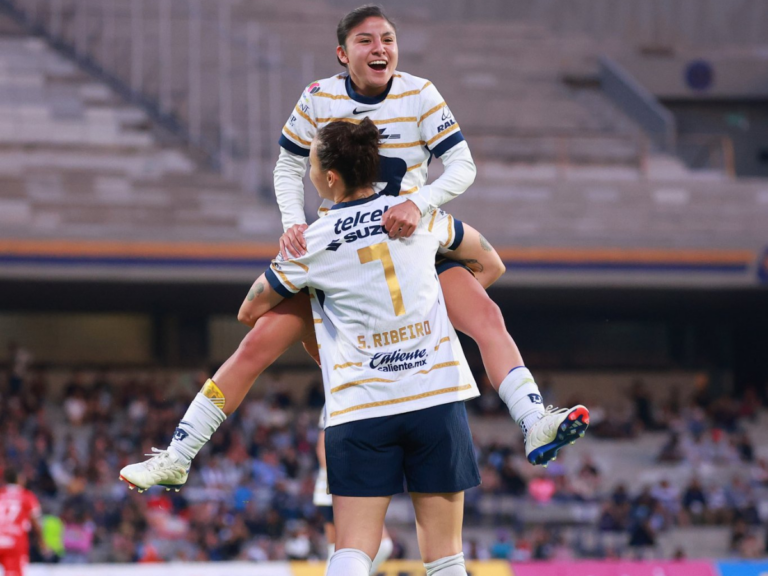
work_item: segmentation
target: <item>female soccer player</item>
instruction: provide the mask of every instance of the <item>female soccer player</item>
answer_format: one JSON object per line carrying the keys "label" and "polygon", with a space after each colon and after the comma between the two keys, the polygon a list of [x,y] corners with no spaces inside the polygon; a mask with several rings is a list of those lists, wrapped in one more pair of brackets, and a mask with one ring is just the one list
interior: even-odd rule
{"label": "female soccer player", "polygon": [[[336,550],[329,563],[327,576],[367,576],[380,543],[385,514],[392,495],[402,492],[404,479],[415,507],[419,546],[428,576],[466,576],[461,539],[464,491],[480,483],[464,402],[479,393],[448,315],[433,267],[436,253],[457,248],[464,240],[464,224],[439,209],[421,218],[409,239],[389,237],[382,226],[387,212],[407,200],[376,194],[372,185],[378,169],[378,129],[369,118],[358,124],[333,121],[319,130],[310,148],[310,177],[321,197],[332,202],[328,214],[305,229],[305,255],[294,259],[278,258],[255,284],[260,293],[247,305],[259,314],[308,288],[323,374],[326,400],[325,440],[329,490],[332,495],[336,534]],[[586,425],[584,413],[566,421],[562,441],[574,439]],[[502,391],[502,399],[509,405],[515,397]]]}
{"label": "female soccer player", "polygon": [[[377,6],[363,6],[347,14],[339,23],[337,57],[347,72],[310,84],[302,94],[280,137],[281,152],[275,169],[275,189],[286,232],[280,240],[282,258],[301,255],[305,249],[302,177],[306,171],[310,144],[318,129],[337,119],[356,124],[369,117],[379,129],[381,140],[377,187],[381,195],[402,196],[408,200],[392,206],[381,223],[392,239],[408,238],[424,214],[463,192],[474,180],[475,166],[456,120],[435,87],[430,82],[396,70],[398,55],[395,26]],[[583,406],[560,410],[545,410],[540,392],[517,347],[506,329],[500,310],[484,290],[503,273],[504,267],[493,247],[474,229],[465,225],[465,236],[460,246],[436,266],[450,318],[456,329],[472,337],[478,345],[492,386],[512,399],[509,412],[524,432],[526,455],[531,463],[546,465],[563,445],[557,436],[559,428],[568,418],[589,415]],[[196,397],[175,432],[168,450],[158,451],[150,460],[124,468],[120,476],[141,488],[159,484],[176,487],[185,483],[191,461],[226,417],[236,409],[258,376],[294,343],[303,340],[309,352],[316,356],[309,299],[302,294],[261,315],[245,302],[238,319],[254,328]],[[444,163],[445,171],[432,185],[426,185],[428,163],[434,155]],[[256,282],[247,298],[256,299],[260,285]],[[476,279],[463,264],[474,267]],[[325,202],[320,212],[327,215],[329,208]]]}

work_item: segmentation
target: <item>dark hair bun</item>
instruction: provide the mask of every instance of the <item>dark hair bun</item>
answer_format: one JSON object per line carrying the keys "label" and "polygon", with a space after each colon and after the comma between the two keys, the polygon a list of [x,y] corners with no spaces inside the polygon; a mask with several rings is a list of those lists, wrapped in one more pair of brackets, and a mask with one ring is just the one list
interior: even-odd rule
{"label": "dark hair bun", "polygon": [[379,167],[379,130],[369,118],[365,118],[358,124],[341,121],[329,123],[318,131],[317,138],[317,152],[321,168],[325,170],[335,170],[343,178],[347,192],[351,193],[361,188],[371,187],[377,179]]}
{"label": "dark hair bun", "polygon": [[365,119],[353,128],[351,135],[356,143],[361,146],[375,146],[378,150],[378,144],[380,136],[379,130],[371,120],[366,117]]}

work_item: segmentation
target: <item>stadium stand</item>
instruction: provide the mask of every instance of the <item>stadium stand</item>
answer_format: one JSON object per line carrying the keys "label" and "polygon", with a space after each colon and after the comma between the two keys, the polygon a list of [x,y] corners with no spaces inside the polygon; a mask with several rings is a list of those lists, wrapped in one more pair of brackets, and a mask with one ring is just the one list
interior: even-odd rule
{"label": "stadium stand", "polygon": [[[0,213],[4,236],[47,238],[175,239],[193,237],[222,240],[252,236],[254,231],[268,231],[273,238],[280,229],[275,207],[264,206],[216,173],[202,170],[182,145],[167,143],[170,138],[148,120],[146,113],[137,107],[125,104],[108,86],[85,74],[39,39],[24,35],[8,18],[4,18],[0,46],[0,174],[3,188]],[[273,216],[258,219],[255,214]]]}
{"label": "stadium stand", "polygon": [[[43,501],[46,512],[65,521],[63,562],[133,562],[155,557],[165,560],[296,559],[322,556],[322,523],[311,503],[315,468],[316,414],[323,402],[317,381],[304,373],[270,373],[195,461],[189,483],[178,495],[156,490],[142,496],[126,491],[114,473],[123,463],[136,460],[153,445],[161,447],[202,380],[195,373],[157,370],[97,372],[28,369],[24,374],[5,372],[0,387],[3,413],[0,465],[20,468]],[[759,537],[768,487],[764,400],[750,392],[738,401],[713,395],[701,385],[662,399],[648,396],[647,390],[658,389],[651,377],[626,389],[617,421],[601,418],[609,406],[593,402],[594,432],[544,471],[525,464],[519,431],[510,426],[502,404],[490,394],[469,404],[473,432],[483,478],[483,486],[467,494],[467,547],[476,558],[496,557],[503,549],[510,559],[671,557],[679,548],[690,558],[740,554],[743,539]],[[396,498],[387,519],[404,555],[415,555],[412,510],[406,498]],[[83,539],[67,538],[67,530],[88,536]],[[679,438],[678,450],[669,450],[671,438]],[[734,476],[733,465],[739,465],[744,472]]]}

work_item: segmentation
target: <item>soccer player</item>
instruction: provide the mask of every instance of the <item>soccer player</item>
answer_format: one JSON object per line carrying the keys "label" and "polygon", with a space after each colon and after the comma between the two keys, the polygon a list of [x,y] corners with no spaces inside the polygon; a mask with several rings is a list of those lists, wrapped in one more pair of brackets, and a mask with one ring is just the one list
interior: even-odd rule
{"label": "soccer player", "polygon": [[34,494],[20,485],[16,471],[10,468],[6,468],[3,475],[4,485],[0,490],[0,565],[4,570],[4,576],[24,576],[29,559],[29,542],[28,533],[31,529],[35,531],[42,546],[41,527],[40,521],[41,515],[41,509],[38,501]]}
{"label": "soccer player", "polygon": [[[423,215],[466,190],[474,180],[475,166],[458,124],[436,88],[430,82],[396,70],[398,55],[395,26],[377,6],[364,6],[346,14],[337,27],[337,58],[347,72],[310,84],[302,94],[280,137],[281,152],[275,168],[275,189],[286,232],[279,240],[283,259],[301,255],[306,248],[302,180],[307,168],[310,143],[320,128],[335,120],[357,123],[369,117],[381,132],[380,169],[376,184],[380,194],[406,198],[389,209],[381,223],[393,239],[410,237]],[[510,414],[524,432],[526,457],[533,464],[547,464],[563,446],[557,431],[569,418],[589,415],[583,406],[559,410],[546,410],[538,387],[506,327],[499,308],[484,291],[505,271],[496,251],[476,230],[466,225],[462,245],[436,265],[452,324],[477,342],[491,384],[509,399]],[[245,303],[238,318],[253,328],[235,352],[203,387],[181,421],[167,450],[155,450],[152,459],[122,469],[120,477],[141,490],[156,484],[177,488],[185,483],[192,460],[222,422],[238,406],[258,376],[295,342],[303,341],[310,354],[317,357],[309,299],[303,293],[260,315]],[[426,185],[428,164],[433,156],[442,159],[445,171],[432,185]],[[247,296],[251,301],[258,296],[258,281]],[[330,204],[325,201],[320,213],[328,214]]]}
{"label": "soccer player", "polygon": [[[319,425],[320,431],[318,435],[316,450],[319,466],[313,497],[313,504],[318,508],[324,520],[324,531],[328,547],[328,558],[329,562],[335,550],[336,533],[333,514],[332,497],[328,490],[328,481],[325,451],[325,409],[321,414]],[[375,557],[373,559],[369,574],[373,576],[378,573],[378,569],[391,555],[394,547],[393,542],[385,526],[382,532],[380,545]]]}
{"label": "soccer player", "polygon": [[[381,540],[385,514],[392,496],[403,491],[404,478],[415,508],[419,546],[428,576],[466,576],[461,539],[464,491],[480,483],[464,402],[480,394],[447,313],[440,284],[433,268],[436,253],[455,249],[464,242],[464,224],[439,209],[422,218],[409,238],[392,239],[383,227],[386,212],[408,200],[376,194],[372,186],[378,167],[378,128],[367,118],[360,123],[332,122],[319,130],[310,148],[310,177],[322,198],[333,201],[328,213],[305,230],[306,254],[296,259],[277,258],[256,283],[259,294],[247,304],[258,315],[308,288],[324,382],[326,402],[325,442],[329,490],[333,497],[337,547],[329,562],[327,576],[368,576]],[[585,413],[577,410],[563,425],[561,440],[567,443],[586,428]],[[501,398],[509,405],[515,398],[501,390]]]}

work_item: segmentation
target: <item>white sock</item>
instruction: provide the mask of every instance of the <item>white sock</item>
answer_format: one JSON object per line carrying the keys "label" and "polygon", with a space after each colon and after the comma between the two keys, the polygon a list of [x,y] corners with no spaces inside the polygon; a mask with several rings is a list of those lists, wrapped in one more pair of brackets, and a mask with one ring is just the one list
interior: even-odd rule
{"label": "white sock", "polygon": [[544,413],[543,401],[538,387],[530,371],[523,366],[512,369],[502,382],[498,391],[500,396],[507,406],[512,417],[521,428],[526,436],[531,427]]}
{"label": "white sock", "polygon": [[393,550],[393,541],[389,538],[382,539],[380,547],[375,557],[372,562],[370,573],[371,576],[374,576],[378,572],[378,568],[389,558]]}
{"label": "white sock", "polygon": [[182,462],[188,465],[227,417],[225,413],[214,404],[212,400],[201,393],[198,393],[185,414],[175,431],[168,450]]}
{"label": "white sock", "polygon": [[330,560],[327,573],[328,576],[369,576],[372,561],[369,556],[360,550],[347,548],[335,552]]}
{"label": "white sock", "polygon": [[427,576],[467,576],[463,552],[453,556],[445,557],[437,560],[433,562],[424,564],[427,572]]}

